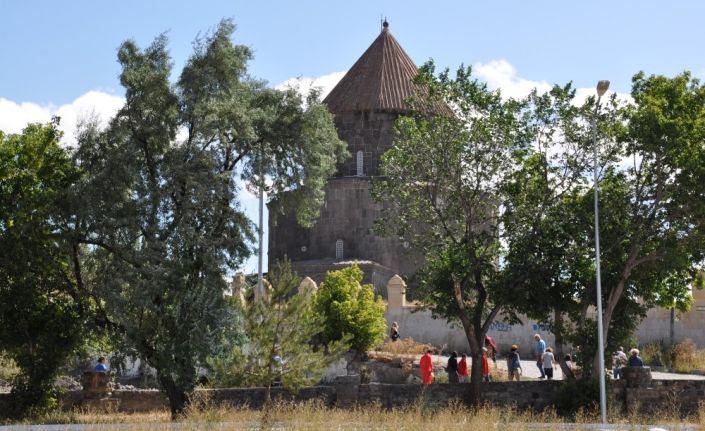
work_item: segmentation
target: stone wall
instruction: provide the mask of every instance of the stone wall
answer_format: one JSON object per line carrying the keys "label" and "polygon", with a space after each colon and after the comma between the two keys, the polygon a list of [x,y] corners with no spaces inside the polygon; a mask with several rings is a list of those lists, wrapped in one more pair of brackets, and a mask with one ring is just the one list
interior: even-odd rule
{"label": "stone wall", "polygon": [[[442,408],[448,406],[452,403],[466,404],[470,398],[470,384],[435,384],[427,386],[416,384],[390,384],[372,383],[358,386],[356,393],[353,389],[355,385],[348,385],[348,393],[357,397],[353,400],[349,400],[346,404],[375,404],[387,408],[398,408],[402,406],[410,406],[420,403],[433,408]],[[497,406],[513,406],[520,409],[529,409],[540,411],[554,404],[560,387],[560,381],[523,381],[521,382],[483,382],[481,388],[481,402]],[[336,398],[340,402],[341,398]]]}
{"label": "stone wall", "polygon": [[[364,177],[331,178],[325,186],[326,200],[319,218],[312,228],[303,228],[298,225],[293,215],[274,217],[270,215],[269,230],[269,268],[278,259],[288,257],[301,277],[311,277],[317,284],[321,282],[327,271],[335,268],[336,263],[356,260],[367,263],[368,267],[364,268],[366,279],[382,290],[391,276],[399,274],[405,277],[411,276],[416,270],[421,261],[421,256],[415,256],[395,238],[377,236],[372,231],[374,223],[380,215],[382,206],[373,200],[370,194],[371,179]],[[342,240],[342,258],[336,257],[336,242]]]}
{"label": "stone wall", "polygon": [[627,412],[633,412],[643,414],[666,413],[679,414],[683,417],[697,413],[705,397],[705,380],[652,380],[650,367],[627,367],[623,369],[625,378],[612,382],[612,391],[616,402],[620,403],[618,407]]}
{"label": "stone wall", "polygon": [[[435,384],[427,386],[418,384],[385,384],[381,383],[361,384],[359,375],[337,377],[332,385],[307,387],[294,396],[281,388],[272,388],[271,396],[275,400],[302,401],[317,400],[330,407],[349,408],[360,405],[375,405],[390,409],[421,404],[433,408],[442,408],[454,403],[467,404],[470,396],[470,384]],[[651,380],[649,367],[625,369],[626,379],[611,382],[612,398],[616,408],[629,413],[652,414],[662,412],[689,415],[695,414],[705,396],[705,380]],[[522,381],[518,382],[481,382],[481,402],[501,407],[511,406],[523,410],[541,411],[556,404],[563,381]],[[90,394],[77,391],[64,394],[60,406],[66,410],[83,407],[131,413],[168,410],[167,397],[161,391],[147,391],[115,391],[97,399]],[[262,407],[265,397],[265,388],[234,388],[226,389],[198,390],[214,405]],[[12,394],[0,394],[0,412],[7,411]]]}
{"label": "stone wall", "polygon": [[348,143],[348,147],[351,157],[338,167],[338,176],[357,176],[357,157],[358,151],[362,151],[363,157],[363,176],[379,176],[379,164],[381,156],[390,148],[392,141],[392,130],[398,114],[383,112],[356,112],[352,113],[340,113],[335,115],[335,124],[340,138]]}

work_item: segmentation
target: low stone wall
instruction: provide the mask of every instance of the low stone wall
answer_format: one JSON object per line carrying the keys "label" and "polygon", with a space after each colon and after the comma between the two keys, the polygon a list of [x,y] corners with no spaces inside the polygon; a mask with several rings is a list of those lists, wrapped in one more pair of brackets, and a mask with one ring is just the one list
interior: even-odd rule
{"label": "low stone wall", "polygon": [[[398,408],[402,406],[409,406],[420,403],[433,408],[442,408],[454,403],[467,404],[470,399],[470,384],[435,384],[427,386],[420,385],[392,384],[379,384],[373,383],[359,386],[357,397],[354,401],[360,404],[374,403],[386,408]],[[561,383],[557,381],[527,381],[523,382],[483,382],[481,388],[481,402],[499,406],[511,406],[521,409],[530,409],[540,411],[554,404]],[[349,402],[345,404],[354,404],[354,402]]]}
{"label": "low stone wall", "polygon": [[[455,403],[466,404],[470,398],[470,384],[435,384],[427,386],[416,384],[385,384],[379,383],[361,384],[359,376],[339,376],[332,385],[307,387],[294,396],[279,387],[271,389],[271,395],[274,400],[303,401],[317,400],[330,407],[348,408],[359,405],[377,405],[384,408],[395,409],[419,404],[433,408],[442,408]],[[698,411],[701,401],[705,399],[705,380],[651,380],[650,368],[625,369],[627,378],[611,382],[612,398],[619,408],[629,412],[649,413],[664,412],[679,412],[683,415],[692,415]],[[523,381],[519,382],[481,382],[481,402],[503,407],[511,406],[521,410],[541,411],[555,405],[562,385],[562,381]],[[61,407],[66,410],[74,408],[88,408],[133,413],[168,409],[168,401],[163,392],[152,390],[127,391],[117,390],[96,398],[93,394],[80,391],[68,392],[61,398]],[[233,388],[223,389],[199,390],[213,405],[262,407],[265,397],[265,388]],[[7,409],[11,400],[11,394],[0,394],[0,411]]]}
{"label": "low stone wall", "polygon": [[641,414],[651,414],[664,412],[673,413],[678,413],[682,416],[697,414],[701,403],[705,401],[705,380],[653,380],[650,386],[628,387],[628,382],[620,380],[614,382],[613,391],[616,400],[620,402],[623,409],[628,412],[637,412]]}
{"label": "low stone wall", "polygon": [[[332,386],[317,386],[304,388],[296,395],[290,394],[281,388],[272,388],[271,397],[276,400],[303,401],[318,400],[330,407],[349,408],[358,405],[378,405],[385,408],[397,408],[411,406],[420,403],[431,408],[442,408],[454,403],[468,403],[470,394],[470,384],[435,384],[427,386],[416,384],[383,384],[379,383],[359,384],[359,376],[340,376]],[[488,403],[500,406],[512,405],[520,409],[542,410],[554,403],[560,385],[558,381],[526,381],[522,382],[482,382],[482,401]],[[105,408],[114,411],[133,413],[168,409],[168,400],[161,391],[115,391],[99,399],[92,397],[84,398],[81,392],[68,393],[62,400],[61,407],[67,410],[74,408],[87,407],[95,409]],[[205,395],[213,405],[260,407],[264,404],[265,388],[231,388],[222,389],[198,390]]]}

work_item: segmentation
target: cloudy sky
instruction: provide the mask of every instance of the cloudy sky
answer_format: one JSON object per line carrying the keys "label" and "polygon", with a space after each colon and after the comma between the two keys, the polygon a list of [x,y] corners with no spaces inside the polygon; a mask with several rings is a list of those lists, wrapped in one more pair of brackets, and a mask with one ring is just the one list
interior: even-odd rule
{"label": "cloudy sky", "polygon": [[[213,28],[222,18],[233,18],[237,26],[234,42],[252,47],[256,55],[250,66],[251,74],[277,87],[298,80],[301,86],[314,85],[330,89],[379,34],[381,18],[388,18],[391,32],[418,65],[433,57],[438,66],[454,68],[461,64],[472,65],[477,76],[510,96],[522,96],[535,87],[544,89],[571,81],[587,95],[599,79],[610,79],[614,92],[629,93],[631,76],[641,70],[649,74],[674,75],[686,69],[705,79],[705,57],[702,46],[705,41],[705,2],[693,0],[662,2],[647,0],[599,1],[475,1],[359,0],[343,2],[304,0],[293,1],[241,0],[157,1],[123,0],[107,7],[90,0],[10,0],[0,2],[0,130],[16,134],[29,122],[46,122],[54,115],[61,116],[66,143],[72,143],[76,122],[91,114],[106,120],[122,105],[124,92],[119,84],[116,51],[120,43],[129,37],[144,47],[163,31],[168,35],[176,76],[191,52],[194,37]],[[256,221],[256,206],[251,196],[242,196],[250,214]],[[248,261],[245,271],[256,270],[256,260]]]}

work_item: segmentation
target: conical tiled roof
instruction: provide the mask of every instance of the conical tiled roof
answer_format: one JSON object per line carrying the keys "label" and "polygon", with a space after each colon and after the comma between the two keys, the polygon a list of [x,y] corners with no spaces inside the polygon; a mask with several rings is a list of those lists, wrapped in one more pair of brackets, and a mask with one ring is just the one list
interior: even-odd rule
{"label": "conical tiled roof", "polygon": [[389,31],[386,20],[381,33],[324,100],[333,113],[372,111],[399,112],[408,112],[409,110],[404,101],[415,93],[415,87],[412,81],[417,73],[417,67]]}

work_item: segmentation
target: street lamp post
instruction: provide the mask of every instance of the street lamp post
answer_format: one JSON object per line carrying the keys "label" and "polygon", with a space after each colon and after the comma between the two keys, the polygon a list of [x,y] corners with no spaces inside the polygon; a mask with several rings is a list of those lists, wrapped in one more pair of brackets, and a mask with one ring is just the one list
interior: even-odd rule
{"label": "street lamp post", "polygon": [[598,97],[596,102],[592,125],[593,133],[593,144],[594,170],[593,174],[594,196],[595,228],[596,281],[598,348],[599,382],[600,394],[600,410],[602,423],[607,423],[606,402],[606,391],[604,355],[604,340],[603,336],[602,307],[601,277],[599,223],[598,188],[598,157],[597,134],[597,116],[601,98],[605,93],[609,87],[610,82],[606,80],[600,80],[597,85],[597,93]]}

